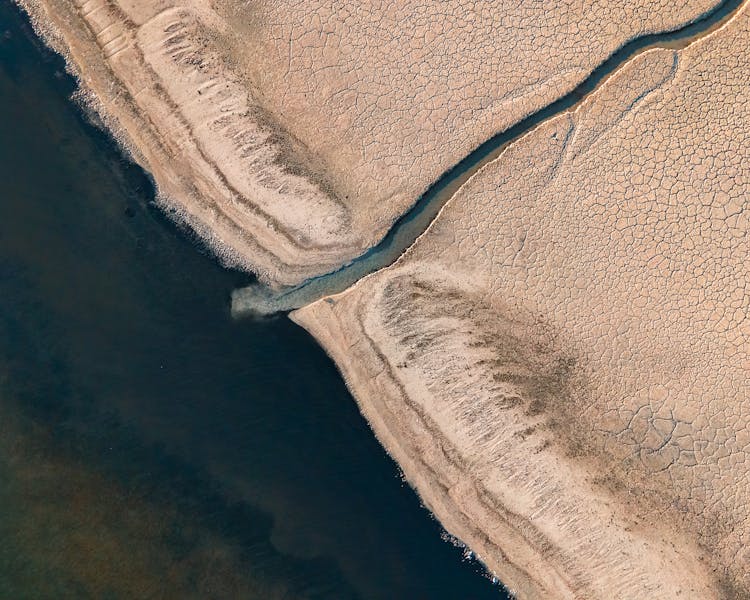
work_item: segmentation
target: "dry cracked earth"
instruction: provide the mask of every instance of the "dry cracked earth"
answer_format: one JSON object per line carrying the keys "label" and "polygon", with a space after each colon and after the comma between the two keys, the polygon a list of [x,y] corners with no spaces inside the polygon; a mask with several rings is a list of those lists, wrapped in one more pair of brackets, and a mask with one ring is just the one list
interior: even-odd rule
{"label": "dry cracked earth", "polygon": [[155,178],[166,204],[212,243],[227,262],[249,267],[268,285],[292,285],[340,266],[370,248],[433,181],[483,141],[571,90],[616,49],[637,36],[677,28],[711,9],[719,0],[693,0],[679,3],[645,0],[620,5],[599,0],[547,3],[430,1],[341,3],[319,0],[277,2],[134,0],[22,0],[57,47],[68,54],[108,122]]}
{"label": "dry cracked earth", "polygon": [[338,363],[378,435],[447,529],[466,541],[521,598],[750,598],[750,330],[748,285],[750,169],[750,11],[746,7],[723,28],[679,51],[651,50],[631,60],[577,109],[545,122],[476,174],[449,202],[433,224],[396,264],[361,281],[350,290],[297,311],[293,317],[319,338]]}
{"label": "dry cracked earth", "polygon": [[[332,355],[377,436],[445,529],[468,544],[519,598],[750,598],[750,306],[748,285],[750,166],[750,10],[744,4],[727,23],[679,50],[653,49],[631,58],[576,108],[543,122],[476,173],[451,199],[431,226],[395,264],[292,314]],[[375,244],[430,184],[480,143],[568,93],[620,46],[637,36],[679,28],[717,5],[718,1],[513,3],[509,1],[380,3],[101,0],[26,0],[26,6],[51,44],[66,53],[105,121],[156,179],[165,206],[211,242],[225,261],[251,269],[268,285],[289,286],[337,268]]]}

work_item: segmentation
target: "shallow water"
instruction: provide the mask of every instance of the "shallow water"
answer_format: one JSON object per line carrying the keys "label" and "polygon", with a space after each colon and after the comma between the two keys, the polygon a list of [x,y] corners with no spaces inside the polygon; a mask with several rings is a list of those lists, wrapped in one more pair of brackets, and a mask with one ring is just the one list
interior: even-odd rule
{"label": "shallow water", "polygon": [[0,1],[0,411],[0,598],[341,598],[476,599],[504,597],[473,562],[462,561],[462,551],[441,539],[441,532],[376,441],[330,360],[307,334],[285,318],[233,321],[229,309],[230,290],[250,282],[246,276],[223,269],[153,206],[153,187],[140,169],[125,161],[107,136],[86,123],[79,110],[67,99],[74,88],[59,59],[42,48],[15,7]]}

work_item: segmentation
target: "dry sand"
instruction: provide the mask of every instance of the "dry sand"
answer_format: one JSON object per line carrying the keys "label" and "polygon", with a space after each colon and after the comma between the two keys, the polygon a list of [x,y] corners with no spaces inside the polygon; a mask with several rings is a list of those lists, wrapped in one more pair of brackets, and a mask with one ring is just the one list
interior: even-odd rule
{"label": "dry sand", "polygon": [[165,202],[211,243],[226,260],[254,270],[266,284],[291,285],[341,265],[376,243],[431,182],[483,141],[568,92],[618,47],[641,34],[676,28],[715,7],[719,0],[609,2],[585,0],[527,3],[505,1],[329,2],[241,2],[237,0],[22,0],[40,28],[69,57],[105,119],[154,177]]}
{"label": "dry sand", "polygon": [[430,227],[396,264],[368,277],[346,291],[294,312],[292,317],[316,336],[335,360],[379,439],[401,466],[407,478],[447,530],[468,544],[519,598],[654,599],[750,598],[750,233],[750,10],[747,4],[725,26],[680,51],[652,50],[635,57],[572,113],[560,114],[519,140],[465,184]]}

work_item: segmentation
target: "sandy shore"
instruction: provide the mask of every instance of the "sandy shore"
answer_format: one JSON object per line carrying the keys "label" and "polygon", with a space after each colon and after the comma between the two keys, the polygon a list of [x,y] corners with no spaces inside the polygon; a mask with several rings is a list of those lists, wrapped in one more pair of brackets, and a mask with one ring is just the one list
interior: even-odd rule
{"label": "sandy shore", "polygon": [[729,23],[680,51],[652,50],[635,57],[574,111],[541,124],[478,173],[450,200],[434,223],[396,264],[364,279],[348,290],[296,311],[291,317],[315,335],[335,360],[374,431],[430,509],[450,533],[464,541],[519,598],[728,598],[750,598],[750,396],[750,302],[747,264],[750,186],[750,11],[746,4]]}
{"label": "sandy shore", "polygon": [[696,0],[678,5],[641,1],[622,6],[591,1],[539,6],[486,0],[469,6],[459,2],[389,5],[367,2],[348,7],[320,0],[302,3],[116,0],[23,0],[41,30],[70,58],[92,100],[111,127],[156,180],[165,206],[204,237],[225,261],[255,271],[266,284],[292,285],[340,266],[376,243],[433,180],[483,141],[569,91],[619,46],[642,34],[675,28],[701,15],[718,3],[714,0]]}

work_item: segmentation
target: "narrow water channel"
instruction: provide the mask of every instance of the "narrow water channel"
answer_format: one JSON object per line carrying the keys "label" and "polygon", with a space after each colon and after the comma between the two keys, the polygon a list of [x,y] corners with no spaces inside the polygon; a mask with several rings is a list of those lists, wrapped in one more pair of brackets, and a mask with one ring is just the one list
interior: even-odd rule
{"label": "narrow water channel", "polygon": [[685,27],[669,33],[642,36],[626,44],[592,72],[590,76],[568,94],[486,141],[440,177],[417,201],[410,211],[398,220],[380,243],[347,265],[336,271],[310,280],[297,287],[278,292],[257,283],[234,291],[232,298],[233,313],[238,316],[249,313],[270,314],[293,310],[326,296],[343,291],[368,274],[390,265],[427,229],[442,207],[473,174],[500,155],[507,146],[545,121],[563,112],[573,109],[595,90],[626,62],[638,54],[652,48],[681,48],[721,26],[740,8],[744,0],[725,0],[713,10]]}

